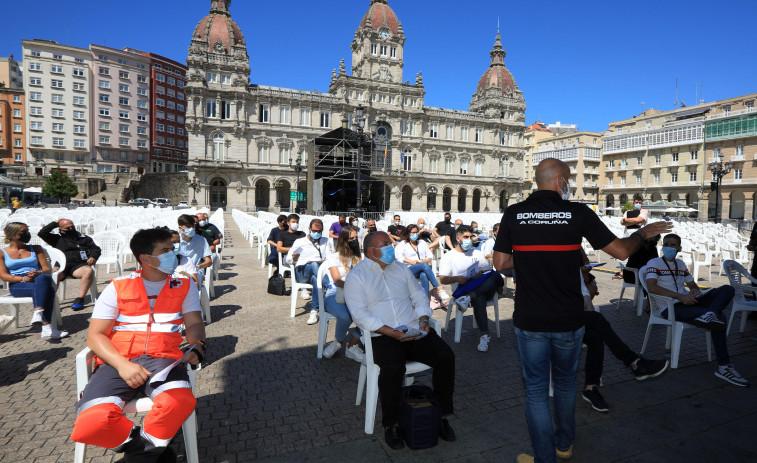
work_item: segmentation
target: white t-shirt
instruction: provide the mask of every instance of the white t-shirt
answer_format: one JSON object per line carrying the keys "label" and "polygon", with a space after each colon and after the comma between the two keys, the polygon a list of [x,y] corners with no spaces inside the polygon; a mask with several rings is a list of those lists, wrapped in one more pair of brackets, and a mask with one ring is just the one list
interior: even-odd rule
{"label": "white t-shirt", "polygon": [[[117,318],[119,312],[117,301],[117,294],[114,284],[110,283],[100,294],[95,304],[91,318],[96,319],[112,320]],[[183,279],[183,284],[192,284],[182,304],[182,313],[185,314],[190,312],[201,311],[199,293],[191,280]],[[165,280],[154,282],[142,279],[148,296],[157,296],[165,285]],[[156,299],[149,299],[150,308],[153,308]]]}
{"label": "white t-shirt", "polygon": [[182,239],[180,242],[180,254],[189,258],[196,267],[203,261],[205,257],[210,257],[212,254],[206,239],[199,235],[194,235],[192,239],[188,242],[187,242]]}
{"label": "white t-shirt", "polygon": [[493,253],[493,249],[495,244],[496,239],[494,238],[490,238],[483,242],[480,247],[481,252],[486,256]]}
{"label": "white t-shirt", "polygon": [[[439,275],[451,277],[464,276],[469,278],[479,271],[485,271],[489,269],[489,265],[483,253],[479,250],[471,248],[467,251],[462,253],[453,249],[443,255],[439,264]],[[477,270],[475,267],[476,263],[478,266]]]}
{"label": "white t-shirt", "polygon": [[404,262],[404,259],[419,261],[431,258],[434,258],[426,242],[419,240],[417,244],[417,251],[406,241],[402,241],[395,247],[395,256],[396,260],[405,265],[410,266],[411,264]]}
{"label": "white t-shirt", "polygon": [[[347,270],[342,263],[338,253],[331,253],[325,261],[328,269],[335,267],[337,267],[342,280],[344,280],[347,274]],[[330,275],[330,271],[328,274]]]}
{"label": "white t-shirt", "polygon": [[[647,264],[647,272],[645,278],[657,280],[657,285],[662,288],[681,294],[689,294],[686,284],[695,281],[689,272],[686,265],[682,260],[678,259],[673,262],[666,261],[661,256],[650,260]],[[676,303],[681,302],[675,299]]]}

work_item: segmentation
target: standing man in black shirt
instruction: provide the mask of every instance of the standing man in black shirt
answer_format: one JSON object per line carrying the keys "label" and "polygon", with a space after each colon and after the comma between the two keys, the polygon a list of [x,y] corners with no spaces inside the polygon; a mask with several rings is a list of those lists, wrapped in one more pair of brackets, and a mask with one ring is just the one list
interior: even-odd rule
{"label": "standing man in black shirt", "polygon": [[[564,162],[551,158],[541,161],[536,170],[537,190],[524,201],[508,207],[503,216],[494,249],[494,267],[500,271],[515,268],[518,278],[513,319],[527,392],[526,413],[531,440],[537,462],[554,462],[556,457],[569,458],[572,454],[575,431],[575,378],[584,332],[584,303],[581,291],[581,241],[585,236],[593,247],[621,260],[626,258],[639,247],[644,239],[669,231],[673,224],[659,222],[640,229],[628,238],[619,239],[602,223],[596,214],[583,204],[570,202],[570,169]],[[552,423],[549,400],[550,369],[553,381],[556,430]],[[519,461],[533,461],[529,455],[519,455]]]}
{"label": "standing man in black shirt", "polygon": [[391,239],[395,244],[402,240],[401,236],[405,229],[405,226],[401,225],[401,219],[399,215],[394,215],[394,223],[388,227],[388,233]]}

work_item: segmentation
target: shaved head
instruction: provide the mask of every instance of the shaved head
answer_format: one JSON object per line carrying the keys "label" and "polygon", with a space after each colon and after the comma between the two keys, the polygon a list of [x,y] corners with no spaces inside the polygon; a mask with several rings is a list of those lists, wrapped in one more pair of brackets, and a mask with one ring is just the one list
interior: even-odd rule
{"label": "shaved head", "polygon": [[388,236],[385,232],[381,232],[377,231],[378,232],[369,233],[364,239],[364,248],[374,247],[374,243],[378,240],[382,238],[388,238]]}
{"label": "shaved head", "polygon": [[562,161],[554,158],[547,158],[540,162],[537,167],[535,173],[536,182],[539,190],[547,190],[560,191],[559,178],[569,179],[570,175],[570,169],[568,165]]}

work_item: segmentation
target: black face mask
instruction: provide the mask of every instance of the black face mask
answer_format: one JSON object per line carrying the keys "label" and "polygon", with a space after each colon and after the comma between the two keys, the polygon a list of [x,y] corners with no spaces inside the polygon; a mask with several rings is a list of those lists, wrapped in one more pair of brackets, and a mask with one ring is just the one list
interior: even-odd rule
{"label": "black face mask", "polygon": [[361,254],[360,253],[360,248],[359,243],[357,239],[348,242],[350,249],[357,255]]}
{"label": "black face mask", "polygon": [[68,236],[76,236],[77,232],[75,228],[72,227],[72,228],[62,232],[63,235]]}
{"label": "black face mask", "polygon": [[445,218],[444,221],[445,223],[450,224],[451,222],[451,218]]}
{"label": "black face mask", "polygon": [[31,233],[28,230],[27,232],[21,233],[19,239],[21,242],[25,243],[29,243],[32,237]]}
{"label": "black face mask", "polygon": [[369,232],[371,232],[372,233],[377,231],[377,227],[373,226],[368,228]]}

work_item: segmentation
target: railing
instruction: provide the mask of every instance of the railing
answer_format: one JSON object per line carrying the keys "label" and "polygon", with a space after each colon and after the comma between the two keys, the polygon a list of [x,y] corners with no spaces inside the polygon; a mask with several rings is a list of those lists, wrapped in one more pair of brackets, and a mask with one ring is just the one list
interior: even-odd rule
{"label": "railing", "polygon": [[754,112],[754,107],[748,107],[739,110],[733,111],[729,111],[710,115],[706,116],[706,120],[718,119],[720,118],[731,117]]}
{"label": "railing", "polygon": [[745,160],[745,156],[742,154],[740,155],[733,155],[731,161],[743,161]]}

